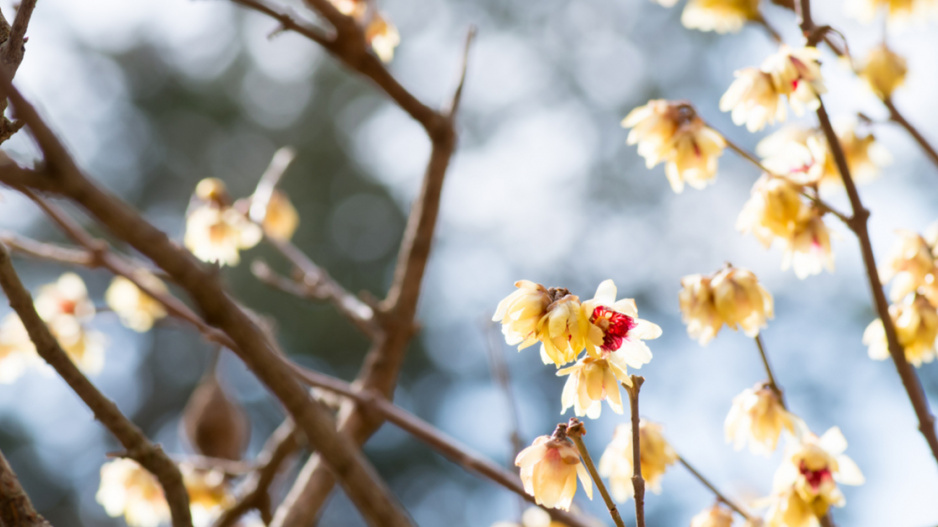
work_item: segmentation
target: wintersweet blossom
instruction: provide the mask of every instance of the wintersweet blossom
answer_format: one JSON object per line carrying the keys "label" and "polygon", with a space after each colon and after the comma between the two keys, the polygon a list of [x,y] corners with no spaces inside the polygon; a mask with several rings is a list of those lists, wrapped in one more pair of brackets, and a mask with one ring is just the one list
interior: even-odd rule
{"label": "wintersweet blossom", "polygon": [[[609,490],[615,500],[624,503],[633,493],[632,479],[633,473],[632,429],[630,423],[616,426],[612,440],[600,458],[598,470],[601,476],[609,478]],[[676,453],[663,436],[661,426],[641,418],[639,426],[640,459],[642,476],[649,488],[656,493],[661,492],[661,479],[667,467],[677,461],[678,457]]]}
{"label": "wintersweet blossom", "polygon": [[231,207],[224,183],[215,178],[201,180],[194,191],[198,203],[189,213],[186,220],[186,230],[183,243],[198,259],[209,262],[216,262],[220,265],[237,265],[240,261],[239,250],[251,248],[262,239],[262,229],[250,221],[240,212]]}
{"label": "wintersweet blossom", "polygon": [[263,229],[266,234],[271,237],[280,240],[287,240],[291,239],[299,224],[299,217],[298,212],[285,193],[275,189],[270,196],[262,224]]}
{"label": "wintersweet blossom", "polygon": [[761,130],[768,124],[774,124],[778,121],[784,121],[786,117],[786,108],[781,102],[781,97],[774,87],[771,75],[756,68],[745,68],[734,73],[735,79],[719,101],[719,107],[721,111],[730,111],[733,122],[737,125],[745,124],[748,131],[753,132]]}
{"label": "wintersweet blossom", "polygon": [[762,71],[770,75],[776,92],[787,97],[792,108],[796,115],[802,115],[805,106],[810,110],[816,110],[820,104],[819,96],[826,91],[821,74],[819,61],[820,51],[813,47],[807,47],[794,49],[782,44],[778,52],[768,57],[761,66]]}
{"label": "wintersweet blossom", "polygon": [[713,292],[710,285],[711,277],[698,274],[683,277],[681,281],[682,288],[679,294],[679,300],[682,319],[687,326],[688,335],[693,339],[697,340],[701,345],[705,345],[715,338],[722,327],[723,321],[720,317],[713,300]]}
{"label": "wintersweet blossom", "polygon": [[[907,361],[917,367],[934,360],[936,356],[936,339],[938,339],[938,310],[925,296],[910,293],[902,302],[889,306],[889,313],[895,327],[899,343],[903,347]],[[881,319],[876,319],[865,330],[863,336],[863,344],[867,345],[869,357],[876,360],[883,360],[890,357],[885,329]]]}
{"label": "wintersweet blossom", "polygon": [[622,353],[627,364],[645,364],[651,360],[651,351],[643,341],[658,338],[663,332],[658,325],[639,318],[635,301],[628,298],[616,300],[617,290],[612,280],[605,280],[599,285],[593,298],[582,303],[582,311],[588,319],[589,325],[586,349],[593,358],[603,358],[612,352]]}
{"label": "wintersweet blossom", "polygon": [[537,504],[550,508],[569,510],[577,487],[576,479],[579,478],[588,497],[592,498],[592,482],[586,469],[581,462],[577,447],[559,429],[551,436],[538,436],[531,445],[520,452],[516,458],[515,465],[520,467],[520,476],[526,493],[534,497]]}
{"label": "wintersweet blossom", "polygon": [[769,527],[815,527],[819,524],[818,519],[827,513],[830,506],[844,507],[845,499],[837,484],[858,485],[864,483],[864,477],[855,463],[843,453],[846,449],[847,443],[838,427],[832,427],[820,438],[809,432],[805,434],[800,442],[787,448],[785,459],[775,475],[773,486],[774,499],[765,519]]}
{"label": "wintersweet blossom", "polygon": [[578,297],[568,293],[555,300],[548,306],[546,314],[539,321],[536,329],[538,338],[541,342],[541,359],[546,364],[553,363],[558,366],[574,361],[578,355],[587,345],[591,329],[588,316],[582,308]]}
{"label": "wintersweet blossom", "polygon": [[538,323],[545,314],[549,305],[554,301],[554,297],[558,298],[567,294],[567,290],[555,289],[549,290],[542,285],[526,280],[519,280],[514,285],[518,289],[499,302],[492,320],[502,324],[502,331],[509,345],[519,345],[519,351],[538,342],[537,329]]}
{"label": "wintersweet blossom", "polygon": [[20,319],[14,312],[6,316],[0,324],[0,383],[10,383],[16,380],[29,366],[38,362],[38,355],[25,327]]}
{"label": "wintersweet blossom", "polygon": [[748,441],[750,451],[755,454],[770,455],[776,449],[780,435],[785,431],[794,436],[800,420],[785,409],[777,393],[766,383],[759,383],[752,388],[748,388],[734,398],[730,411],[725,420],[724,429],[727,442],[731,442],[737,451],[742,449]]}
{"label": "wintersweet blossom", "polygon": [[768,249],[777,238],[786,239],[792,236],[800,219],[806,214],[806,206],[802,200],[798,186],[784,178],[774,177],[764,174],[755,183],[752,189],[750,199],[745,203],[736,223],[737,230],[746,233],[751,233]]}
{"label": "wintersweet blossom", "polygon": [[859,69],[859,74],[866,82],[872,91],[881,98],[890,98],[893,91],[904,83],[908,69],[906,59],[889,49],[884,43],[871,49],[867,56],[864,65]]}
{"label": "wintersweet blossom", "polygon": [[647,168],[652,168],[661,162],[665,162],[665,173],[674,192],[682,192],[685,182],[696,189],[701,189],[714,180],[717,172],[718,160],[727,144],[722,136],[704,123],[689,103],[660,100],[651,100],[645,105],[634,109],[622,120],[622,126],[631,129],[627,138],[627,144],[638,144],[638,153],[645,159]]}
{"label": "wintersweet blossom", "polygon": [[386,17],[380,13],[375,13],[370,21],[365,28],[365,39],[375,53],[381,61],[386,63],[390,62],[393,58],[396,47],[400,44],[400,35],[396,27],[388,21]]}
{"label": "wintersweet blossom", "polygon": [[845,5],[845,11],[847,15],[857,19],[862,22],[869,23],[873,21],[881,8],[885,8],[889,19],[892,20],[900,20],[908,18],[918,11],[924,2],[917,0],[848,0]]}
{"label": "wintersweet blossom", "polygon": [[124,516],[129,527],[154,527],[170,521],[170,511],[161,487],[155,477],[133,460],[121,458],[104,464],[100,471],[101,482],[95,497],[96,501],[104,507],[106,513],[112,517]]}
{"label": "wintersweet blossom", "polygon": [[934,256],[932,247],[924,237],[914,232],[905,230],[897,230],[898,238],[891,249],[879,271],[880,277],[884,283],[891,281],[890,298],[893,302],[898,302],[909,294],[921,289],[926,290],[938,287],[938,262]]}
{"label": "wintersweet blossom", "polygon": [[553,521],[549,513],[541,508],[532,506],[527,508],[522,514],[521,519],[521,523],[509,522],[497,522],[490,527],[568,527],[564,523]]}
{"label": "wintersweet blossom", "polygon": [[767,327],[767,319],[774,317],[774,305],[772,296],[758,281],[756,277],[751,271],[727,265],[712,278],[710,285],[712,289],[712,297],[717,312],[722,322],[735,331],[740,326],[748,337],[755,337],[761,328]]}
{"label": "wintersweet blossom", "polygon": [[179,466],[190,501],[190,509],[195,525],[209,525],[220,512],[234,504],[235,500],[227,483],[223,472],[216,469],[209,470],[196,468],[186,463],[181,463]]}
{"label": "wintersweet blossom", "polygon": [[69,358],[85,373],[94,374],[99,372],[103,366],[106,337],[99,332],[87,329],[84,324],[94,316],[95,308],[88,295],[87,289],[82,279],[76,273],[64,273],[56,282],[40,287],[35,302],[36,310]]}
{"label": "wintersweet blossom", "polygon": [[759,0],[690,0],[684,9],[681,19],[683,25],[689,29],[697,29],[703,31],[714,31],[718,33],[735,33],[741,30],[746,22],[758,20],[760,16],[759,7]]}
{"label": "wintersweet blossom", "polygon": [[733,523],[733,511],[725,507],[716,504],[711,507],[697,514],[691,519],[690,527],[731,527]]}
{"label": "wintersweet blossom", "polygon": [[604,353],[605,358],[597,359],[591,356],[585,356],[575,364],[557,371],[558,376],[568,375],[562,394],[562,413],[572,406],[577,416],[585,415],[593,419],[599,418],[601,411],[601,401],[606,400],[614,413],[623,414],[619,382],[630,386],[631,382],[627,370],[627,366],[638,368],[645,363],[628,357],[625,353]]}
{"label": "wintersweet blossom", "polygon": [[[127,327],[138,332],[145,332],[151,329],[155,321],[165,317],[167,313],[162,303],[146,294],[132,281],[122,276],[115,276],[105,293],[105,300],[108,305],[119,317],[122,323]],[[134,277],[152,291],[156,292],[165,293],[167,289],[164,283],[148,272],[138,271]]]}
{"label": "wintersweet blossom", "polygon": [[808,207],[808,213],[799,220],[791,236],[784,240],[784,253],[782,263],[782,270],[787,270],[790,266],[800,280],[809,276],[821,273],[824,269],[834,273],[834,257],[830,242],[830,232],[822,218],[823,212],[815,207]]}

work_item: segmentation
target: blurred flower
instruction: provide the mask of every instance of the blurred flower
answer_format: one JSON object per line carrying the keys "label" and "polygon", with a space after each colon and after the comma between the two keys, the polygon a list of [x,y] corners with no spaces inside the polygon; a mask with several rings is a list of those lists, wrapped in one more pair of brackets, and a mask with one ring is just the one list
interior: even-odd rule
{"label": "blurred flower", "polygon": [[104,353],[108,338],[102,333],[87,329],[74,320],[62,320],[54,325],[49,324],[50,329],[64,351],[80,370],[88,374],[97,374],[102,370],[104,363]]}
{"label": "blurred flower", "polygon": [[14,312],[6,316],[0,324],[0,383],[10,383],[14,381],[31,365],[38,362],[38,355],[25,327],[20,319]]}
{"label": "blurred flower", "polygon": [[520,467],[520,476],[526,493],[534,497],[537,504],[547,507],[569,510],[577,487],[576,480],[578,476],[588,496],[592,499],[592,483],[586,469],[581,462],[578,450],[566,436],[555,432],[553,436],[538,436],[531,445],[520,452],[516,458],[515,465]]}
{"label": "blurred flower", "polygon": [[347,16],[351,16],[357,20],[361,20],[365,15],[368,8],[368,2],[365,0],[330,0],[334,7],[341,13]]}
{"label": "blurred flower", "polygon": [[519,351],[534,344],[538,341],[537,326],[541,318],[546,314],[547,308],[553,301],[554,296],[560,297],[569,293],[565,290],[557,289],[549,290],[543,286],[527,280],[520,280],[514,284],[518,289],[499,302],[492,320],[502,323],[502,331],[509,345],[519,345]]}
{"label": "blurred flower", "polygon": [[212,470],[198,469],[186,463],[181,463],[179,466],[190,501],[190,507],[194,525],[209,525],[217,516],[220,512],[234,504],[234,498],[225,479],[224,473],[218,470]]}
{"label": "blurred flower", "polygon": [[548,512],[541,508],[532,506],[526,509],[522,515],[520,524],[512,522],[497,522],[490,527],[566,527],[566,524],[552,520]]}
{"label": "blurred flower", "polygon": [[731,527],[733,522],[733,513],[730,509],[723,507],[716,503],[715,505],[701,512],[692,518],[690,527]]}
{"label": "blurred flower", "polygon": [[845,11],[848,15],[865,23],[869,23],[874,20],[880,8],[886,8],[889,19],[900,19],[910,17],[924,2],[917,0],[848,0],[845,5]]}
{"label": "blurred flower", "polygon": [[[899,343],[904,349],[906,360],[918,368],[923,362],[930,362],[936,357],[936,338],[938,338],[938,311],[923,295],[910,294],[902,302],[889,306],[889,312],[895,326]],[[876,319],[865,329],[863,336],[863,343],[868,346],[869,357],[876,360],[883,360],[890,356],[885,329],[881,319]]]}
{"label": "blurred flower", "polygon": [[689,103],[660,100],[649,101],[646,105],[633,109],[622,122],[622,126],[631,129],[627,138],[627,144],[638,144],[638,152],[646,161],[646,167],[651,168],[662,162],[666,162],[665,173],[674,192],[682,192],[685,182],[700,190],[715,179],[718,165],[717,161],[726,145],[722,136],[704,123]]}
{"label": "blurred flower", "polygon": [[773,124],[777,121],[784,121],[786,117],[785,107],[781,103],[781,97],[774,87],[771,75],[756,68],[746,68],[735,72],[735,80],[720,99],[719,106],[721,111],[731,111],[732,120],[737,125],[745,124],[749,132],[755,132],[761,130],[768,124]]}
{"label": "blurred flower", "polygon": [[589,336],[586,344],[588,353],[596,358],[606,357],[611,351],[624,356],[623,360],[629,364],[645,364],[651,360],[651,352],[643,340],[656,339],[663,333],[657,324],[638,318],[637,307],[633,299],[616,300],[617,290],[612,280],[605,280],[599,285],[593,298],[582,303],[582,310],[589,319]]}
{"label": "blurred flower", "polygon": [[230,205],[230,200],[225,183],[221,179],[215,178],[206,178],[199,181],[196,186],[194,193],[196,199],[202,202],[214,204],[219,207],[226,207]]}
{"label": "blurred flower", "polygon": [[788,448],[785,459],[775,475],[773,485],[774,501],[767,515],[768,526],[806,527],[818,525],[817,519],[826,514],[831,505],[841,507],[845,505],[845,498],[836,484],[858,485],[864,482],[863,476],[856,464],[843,453],[848,445],[838,427],[832,427],[819,439],[809,432],[804,435],[801,442]]}
{"label": "blurred flower", "polygon": [[737,330],[737,326],[741,327],[747,336],[754,337],[759,333],[760,328],[766,327],[768,318],[774,317],[773,297],[758,281],[756,277],[751,271],[727,265],[712,278],[710,285],[713,292],[712,296],[717,312],[724,323],[733,330]]}
{"label": "blurred flower", "polygon": [[894,302],[898,302],[909,294],[921,289],[932,289],[938,287],[938,263],[933,253],[933,249],[923,236],[907,230],[897,230],[898,239],[894,244],[884,263],[879,270],[880,278],[885,283],[893,280],[889,298]]}
{"label": "blurred flower", "polygon": [[82,279],[75,273],[65,273],[54,283],[45,285],[39,288],[35,303],[36,310],[69,358],[85,373],[94,374],[99,372],[103,366],[106,337],[99,332],[86,329],[83,324],[91,319],[95,313],[94,305],[88,296],[87,289]]}
{"label": "blurred flower", "polygon": [[541,358],[545,364],[553,363],[558,366],[574,361],[579,353],[586,347],[588,339],[592,330],[588,316],[582,308],[578,297],[563,290],[558,290],[557,294],[566,293],[548,306],[546,313],[539,321],[536,329],[538,337],[542,344],[541,349]]}
{"label": "blurred flower", "polygon": [[[598,469],[600,475],[609,479],[609,490],[616,501],[623,502],[632,496],[633,457],[631,424],[621,424],[616,427],[612,440],[602,455]],[[664,438],[661,426],[641,418],[639,425],[639,433],[641,472],[646,483],[653,492],[661,493],[661,479],[667,467],[677,461],[678,457],[676,453]]]}
{"label": "blurred flower", "polygon": [[681,19],[683,25],[689,29],[697,29],[703,31],[715,31],[719,33],[734,33],[740,31],[747,21],[754,21],[760,19],[759,0],[690,0],[683,11]]}
{"label": "blurred flower", "polygon": [[818,109],[820,102],[818,96],[826,91],[823,82],[818,61],[820,53],[815,47],[806,47],[795,50],[783,44],[778,52],[768,57],[763,63],[761,69],[771,76],[773,85],[777,93],[787,96],[794,112],[798,115],[802,114],[804,105],[811,110]]}
{"label": "blurred flower", "polygon": [[791,267],[799,279],[818,274],[824,269],[834,273],[834,256],[831,249],[829,229],[823,221],[821,211],[815,207],[809,207],[807,215],[802,217],[798,222],[790,238],[785,241],[782,269],[786,270]]}
{"label": "blurred flower", "polygon": [[266,234],[271,237],[280,240],[287,240],[291,239],[299,224],[299,216],[295,208],[285,193],[278,190],[274,190],[270,197],[262,224],[263,229]]}
{"label": "blurred flower", "polygon": [[170,512],[161,487],[155,477],[133,460],[121,458],[104,464],[100,469],[101,482],[95,497],[97,502],[103,506],[107,514],[112,517],[124,516],[129,527],[155,527],[170,520]]}
{"label": "blurred flower", "polygon": [[705,345],[715,338],[723,324],[713,300],[713,292],[710,286],[711,277],[697,274],[683,277],[681,281],[682,289],[679,294],[679,300],[682,319],[687,326],[687,331],[690,337],[698,341],[700,345]]}
{"label": "blurred flower", "polygon": [[754,183],[750,198],[746,203],[738,218],[736,226],[737,230],[746,233],[750,232],[767,248],[771,246],[774,240],[791,238],[801,218],[807,214],[807,207],[802,200],[798,186],[786,179],[765,174]]}
{"label": "blurred flower", "polygon": [[[155,321],[166,316],[166,311],[163,304],[146,294],[130,280],[122,276],[115,276],[105,294],[105,300],[108,305],[119,317],[122,323],[127,327],[138,332],[145,332],[151,329]],[[140,270],[135,273],[135,278],[152,291],[163,293],[168,292],[165,284],[150,273]]]}
{"label": "blurred flower", "polygon": [[230,201],[224,183],[216,178],[207,178],[199,182],[194,193],[199,203],[192,208],[187,216],[184,244],[198,259],[209,262],[216,262],[220,265],[236,265],[240,262],[239,250],[251,248],[262,239],[262,229],[251,222],[241,213],[230,206]]}
{"label": "blurred flower", "polygon": [[393,58],[395,49],[400,43],[400,35],[396,27],[392,24],[380,13],[376,13],[365,28],[365,39],[375,53],[382,62],[389,63]]}
{"label": "blurred flower", "polygon": [[727,442],[732,442],[735,449],[740,451],[748,441],[751,452],[768,456],[776,449],[779,437],[784,430],[795,436],[795,428],[798,418],[785,410],[777,393],[767,383],[759,383],[736,396],[724,424],[725,435]]}
{"label": "blurred flower", "polygon": [[674,6],[677,2],[677,0],[652,0],[656,3],[657,3],[662,6],[665,7],[669,8]]}

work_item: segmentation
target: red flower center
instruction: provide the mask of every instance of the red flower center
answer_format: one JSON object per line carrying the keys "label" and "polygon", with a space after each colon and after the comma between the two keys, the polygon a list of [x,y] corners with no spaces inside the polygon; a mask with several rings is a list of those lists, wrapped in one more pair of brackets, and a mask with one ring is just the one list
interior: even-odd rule
{"label": "red flower center", "polygon": [[601,347],[604,351],[615,351],[620,348],[624,339],[628,336],[628,332],[637,325],[635,319],[619,312],[609,309],[604,306],[597,306],[591,315],[590,322],[597,326],[603,331],[604,335],[603,343]]}
{"label": "red flower center", "polygon": [[816,491],[823,482],[828,480],[832,480],[832,474],[830,470],[827,466],[819,470],[809,470],[804,460],[802,460],[800,464],[799,470],[802,476],[804,476],[811,488]]}
{"label": "red flower center", "polygon": [[66,299],[59,299],[59,307],[60,311],[64,314],[74,315],[77,307],[77,303],[75,301]]}

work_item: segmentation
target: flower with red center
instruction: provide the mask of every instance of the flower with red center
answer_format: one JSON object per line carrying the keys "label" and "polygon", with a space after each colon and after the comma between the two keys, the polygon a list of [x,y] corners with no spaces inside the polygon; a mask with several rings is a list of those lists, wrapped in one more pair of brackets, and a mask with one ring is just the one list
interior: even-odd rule
{"label": "flower with red center", "polygon": [[823,212],[816,207],[808,207],[806,215],[799,219],[790,238],[784,240],[784,248],[785,252],[782,263],[782,270],[786,270],[791,266],[799,280],[820,273],[825,269],[830,272],[834,272],[834,257],[831,247],[829,230],[822,218]]}
{"label": "flower with red center", "polygon": [[643,340],[658,338],[661,334],[661,328],[655,324],[638,318],[637,308],[634,299],[616,300],[617,290],[612,280],[606,280],[600,284],[593,299],[583,302],[582,311],[588,315],[589,331],[586,346],[588,353],[596,359],[606,358],[612,352],[622,355],[623,361],[630,365],[648,363],[652,358],[651,352]]}
{"label": "flower with red center", "polygon": [[576,479],[580,479],[588,496],[592,499],[592,482],[586,469],[581,462],[579,453],[575,445],[566,435],[566,425],[560,425],[551,436],[538,436],[531,445],[520,452],[516,458],[515,465],[520,467],[520,476],[526,493],[534,497],[537,504],[550,508],[569,510],[577,487]]}
{"label": "flower with red center", "polygon": [[789,98],[789,103],[796,115],[802,115],[805,106],[811,110],[818,109],[820,102],[818,96],[826,91],[821,74],[818,60],[821,54],[815,47],[808,47],[795,49],[782,45],[777,53],[770,56],[762,63],[761,70],[770,75],[776,92]]}

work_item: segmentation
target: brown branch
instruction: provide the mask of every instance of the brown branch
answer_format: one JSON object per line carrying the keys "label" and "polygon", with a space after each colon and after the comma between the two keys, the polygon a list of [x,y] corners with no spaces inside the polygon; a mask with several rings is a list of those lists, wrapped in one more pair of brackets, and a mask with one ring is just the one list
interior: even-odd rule
{"label": "brown branch", "polygon": [[[270,359],[275,355],[267,338],[251,317],[223,289],[213,269],[170,240],[165,234],[146,221],[131,207],[90,181],[81,171],[62,144],[36,111],[5,78],[0,86],[12,103],[18,116],[26,123],[44,155],[45,169],[37,174],[39,182],[35,185],[68,197],[80,206],[118,238],[126,242],[161,268],[192,297],[207,323],[225,332],[235,345],[232,349],[283,404],[316,450],[323,453],[331,470],[339,479],[348,495],[370,525],[407,526],[412,524],[376,472],[357,447],[335,431],[334,421],[326,408],[316,401],[281,362]],[[6,182],[6,173],[0,170],[0,181]]]}
{"label": "brown branch", "polygon": [[645,481],[642,476],[641,468],[640,437],[639,396],[640,389],[645,380],[642,376],[630,375],[631,386],[624,385],[629,396],[631,417],[633,461],[633,472],[632,481],[635,506],[636,522],[637,527],[645,527],[644,504]]}
{"label": "brown branch", "polygon": [[283,30],[293,31],[306,37],[324,46],[328,45],[330,41],[327,35],[323,33],[321,29],[306,21],[298,19],[298,16],[292,10],[274,4],[265,0],[231,0],[235,3],[265,14],[278,21],[281,25]]}
{"label": "brown branch", "polygon": [[[485,477],[520,496],[530,503],[536,503],[534,498],[525,492],[519,477],[473,451],[419,418],[395,405],[381,394],[373,390],[361,389],[343,381],[297,365],[289,363],[296,375],[308,385],[332,392],[354,401],[426,444],[461,467]],[[578,516],[562,510],[544,508],[554,520],[570,527],[587,527],[588,523]]]}
{"label": "brown branch", "polygon": [[933,164],[938,167],[938,152],[919,131],[916,127],[903,116],[896,107],[890,97],[885,97],[881,99],[890,113],[890,120],[900,125],[909,133],[922,149]]}
{"label": "brown branch", "polygon": [[678,456],[678,460],[695,478],[712,492],[716,496],[717,500],[725,504],[747,521],[753,521],[755,518],[742,507],[729,499],[722,493],[708,480],[693,467],[689,464],[683,456]]}
{"label": "brown branch", "polygon": [[579,451],[580,456],[592,479],[595,483],[601,495],[614,522],[617,527],[626,527],[614,501],[610,495],[596,468],[594,463],[582,439],[586,432],[585,426],[576,418],[571,418],[567,426],[567,437],[573,441]]}
{"label": "brown branch", "polygon": [[236,524],[240,517],[252,509],[258,509],[261,513],[262,519],[266,525],[271,521],[270,499],[269,490],[272,483],[284,464],[304,443],[292,420],[288,419],[277,428],[265,444],[256,461],[258,468],[242,486],[240,490],[241,496],[237,502],[222,513],[212,527],[228,527]]}
{"label": "brown branch", "polygon": [[3,68],[8,78],[12,78],[15,74],[23,59],[25,50],[24,45],[26,41],[25,35],[33,11],[38,0],[22,0],[17,9],[15,18],[11,26],[9,35],[5,42],[0,46],[0,60],[3,64]]}
{"label": "brown branch", "polygon": [[0,244],[0,283],[12,307],[23,323],[38,353],[63,379],[92,411],[94,415],[121,443],[127,451],[127,455],[149,471],[159,480],[170,508],[174,527],[192,527],[189,509],[189,498],[177,465],[156,445],[152,444],[140,430],[122,414],[115,404],[101,393],[78,369],[71,361],[36,311],[30,294],[25,288],[13,268],[10,255],[6,247]]}
{"label": "brown branch", "polygon": [[18,254],[38,259],[69,265],[91,267],[95,265],[95,256],[90,251],[43,242],[19,236],[13,233],[3,232],[0,236],[0,241],[12,251]]}
{"label": "brown branch", "polygon": [[787,410],[787,407],[784,399],[783,390],[776,380],[774,373],[767,356],[761,334],[757,334],[754,339],[758,348],[763,365],[767,375],[770,389],[776,394],[782,407]]}
{"label": "brown branch", "polygon": [[51,527],[51,524],[36,511],[2,452],[0,452],[0,525],[14,527]]}

